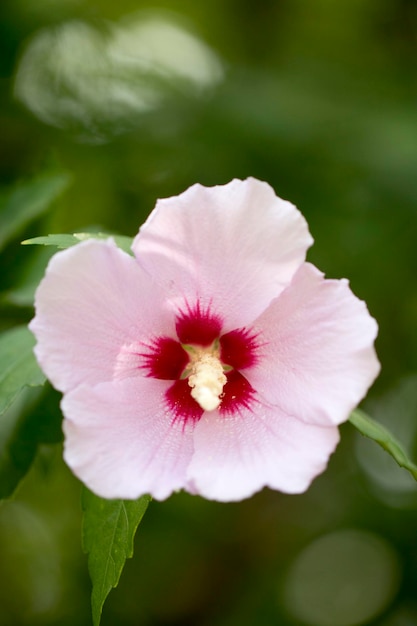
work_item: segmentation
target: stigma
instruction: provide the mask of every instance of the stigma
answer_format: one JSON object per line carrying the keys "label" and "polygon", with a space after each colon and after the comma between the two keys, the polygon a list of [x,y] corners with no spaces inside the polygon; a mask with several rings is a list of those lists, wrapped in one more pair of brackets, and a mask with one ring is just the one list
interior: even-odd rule
{"label": "stigma", "polygon": [[227,381],[222,364],[216,353],[216,350],[208,351],[203,349],[199,350],[194,349],[192,357],[190,374],[188,378],[188,383],[191,388],[191,395],[194,399],[204,411],[212,411],[216,409],[220,406],[224,386]]}

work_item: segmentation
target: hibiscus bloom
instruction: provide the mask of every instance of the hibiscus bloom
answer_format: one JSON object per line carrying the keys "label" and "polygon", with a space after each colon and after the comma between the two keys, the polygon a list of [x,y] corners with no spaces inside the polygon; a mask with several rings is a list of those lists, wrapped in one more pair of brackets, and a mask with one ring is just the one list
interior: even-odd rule
{"label": "hibiscus bloom", "polygon": [[289,493],[301,493],[325,467],[339,440],[338,427],[363,397],[379,371],[373,344],[378,328],[363,302],[353,295],[346,280],[328,280],[304,258],[312,240],[304,217],[293,205],[277,197],[269,184],[252,179],[209,188],[196,184],[177,197],[160,200],[134,240],[132,257],[117,247],[112,239],[106,241],[88,240],[53,256],[36,294],[36,315],[30,326],[37,339],[36,358],[54,386],[63,393],[64,458],[74,473],[94,492],[102,497],[134,499],[147,492],[160,501],[179,489],[220,501],[242,500],[265,486]]}

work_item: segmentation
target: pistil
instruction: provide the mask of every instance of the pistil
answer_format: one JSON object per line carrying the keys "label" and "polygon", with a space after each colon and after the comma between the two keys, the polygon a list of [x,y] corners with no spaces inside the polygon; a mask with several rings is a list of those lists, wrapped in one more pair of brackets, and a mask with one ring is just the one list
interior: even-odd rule
{"label": "pistil", "polygon": [[221,397],[223,392],[223,388],[227,381],[222,364],[215,351],[201,350],[193,351],[188,383],[191,388],[191,395],[204,411],[212,411],[218,408],[221,402]]}

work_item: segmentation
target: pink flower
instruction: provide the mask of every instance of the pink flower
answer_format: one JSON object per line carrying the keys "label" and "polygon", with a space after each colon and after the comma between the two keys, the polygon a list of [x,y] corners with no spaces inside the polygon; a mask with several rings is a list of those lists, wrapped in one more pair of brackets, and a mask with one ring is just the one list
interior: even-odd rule
{"label": "pink flower", "polygon": [[113,241],[87,241],[54,255],[36,294],[36,315],[30,326],[37,339],[36,354],[40,364],[54,386],[63,393],[65,460],[74,472],[92,491],[105,498],[135,498],[148,492],[161,501],[179,489],[220,501],[241,500],[265,486],[291,493],[303,492],[324,468],[339,439],[337,425],[347,419],[377,375],[379,367],[373,346],[378,327],[364,304],[353,295],[346,280],[325,280],[317,269],[305,261],[306,249],[313,243],[305,220],[293,205],[276,197],[270,186],[253,178],[211,188],[195,185],[177,197],[161,200],[133,242],[134,258],[120,250]]}

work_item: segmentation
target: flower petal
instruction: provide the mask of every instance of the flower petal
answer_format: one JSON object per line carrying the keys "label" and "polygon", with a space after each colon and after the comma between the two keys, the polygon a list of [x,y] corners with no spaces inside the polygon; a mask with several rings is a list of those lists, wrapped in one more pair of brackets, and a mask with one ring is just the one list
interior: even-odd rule
{"label": "flower petal", "polygon": [[135,238],[132,248],[139,262],[166,290],[171,299],[181,308],[185,302],[191,307],[198,301],[204,310],[209,309],[224,320],[223,333],[254,320],[279,293],[288,285],[297,269],[305,259],[306,251],[312,242],[305,219],[293,205],[277,197],[271,187],[265,183],[251,178],[244,181],[235,180],[226,185],[209,188],[196,184],[179,196],[158,201],[156,208]]}
{"label": "flower petal", "polygon": [[346,280],[325,280],[322,273],[306,262],[299,270],[290,285],[255,322],[252,329],[258,333],[258,340],[261,345],[257,365],[245,371],[245,375],[254,388],[272,404],[278,406],[288,414],[310,423],[326,425],[338,424],[345,420],[364,396],[376,377],[380,368],[373,345],[377,332],[377,324],[369,314],[365,304],[352,293]]}
{"label": "flower petal", "polygon": [[207,498],[223,501],[239,500],[248,497],[265,486],[288,493],[300,493],[306,490],[313,479],[325,469],[329,457],[339,441],[338,427],[323,427],[306,424],[281,412],[278,408],[259,403],[252,411],[244,409],[237,416],[221,417],[216,413],[205,414],[196,427],[194,435],[195,452],[188,470],[189,490]]}
{"label": "flower petal", "polygon": [[56,388],[65,392],[82,383],[93,384],[131,375],[137,375],[140,358],[137,353],[136,347],[142,338],[148,338],[156,333],[175,336],[174,317],[167,309],[160,291],[139,266],[136,260],[119,249],[111,239],[104,242],[86,241],[55,255],[49,263],[46,274],[37,290],[35,301],[36,315],[29,326],[38,341],[35,352],[41,367]]}
{"label": "flower petal", "polygon": [[83,385],[65,395],[61,406],[66,418],[64,422],[65,442],[64,459],[73,471],[93,492],[102,497],[134,499],[148,492],[159,501],[165,499],[175,490],[184,486],[187,466],[193,451],[192,431],[194,426],[175,421],[165,405],[165,392],[170,382],[143,378],[139,379],[126,379],[90,387]]}

